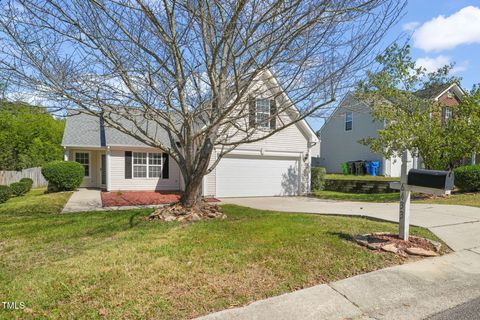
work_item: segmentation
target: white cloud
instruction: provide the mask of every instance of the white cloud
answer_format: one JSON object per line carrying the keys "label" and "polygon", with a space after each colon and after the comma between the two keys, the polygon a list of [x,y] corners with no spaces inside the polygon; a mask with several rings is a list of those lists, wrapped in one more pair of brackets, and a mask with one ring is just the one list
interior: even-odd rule
{"label": "white cloud", "polygon": [[433,72],[446,65],[450,64],[450,57],[441,55],[435,58],[426,57],[420,58],[416,60],[416,64],[417,66],[421,66],[426,69],[427,72]]}
{"label": "white cloud", "polygon": [[441,15],[425,23],[416,30],[413,35],[414,46],[427,51],[437,51],[447,49],[451,49],[463,44],[480,44],[480,8],[472,6],[468,6],[447,17]]}
{"label": "white cloud", "polygon": [[[434,58],[430,57],[423,57],[416,60],[416,65],[424,67],[428,73],[436,71],[440,68],[451,63],[451,58],[448,56],[440,55]],[[455,74],[467,70],[468,64],[469,66],[469,61],[463,61],[462,63],[454,66],[450,72],[451,74]]]}
{"label": "white cloud", "polygon": [[419,22],[413,21],[414,22],[409,22],[402,25],[402,29],[405,31],[412,31],[416,29],[420,24]]}

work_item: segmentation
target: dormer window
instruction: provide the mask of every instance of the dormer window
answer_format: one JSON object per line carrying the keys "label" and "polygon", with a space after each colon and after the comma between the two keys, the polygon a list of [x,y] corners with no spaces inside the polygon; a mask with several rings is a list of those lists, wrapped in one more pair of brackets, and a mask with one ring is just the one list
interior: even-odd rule
{"label": "dormer window", "polygon": [[353,113],[351,111],[347,111],[345,114],[345,131],[351,131],[353,127]]}
{"label": "dormer window", "polygon": [[266,99],[256,99],[256,123],[259,128],[269,128],[270,126],[269,120],[270,116],[270,100]]}

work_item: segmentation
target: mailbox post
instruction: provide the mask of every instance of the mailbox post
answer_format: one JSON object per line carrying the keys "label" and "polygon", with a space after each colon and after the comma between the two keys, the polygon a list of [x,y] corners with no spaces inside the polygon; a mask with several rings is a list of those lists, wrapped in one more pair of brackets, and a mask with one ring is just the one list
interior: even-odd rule
{"label": "mailbox post", "polygon": [[399,223],[399,237],[404,240],[408,240],[409,236],[410,206],[410,195],[412,191],[422,193],[440,195],[448,195],[454,187],[454,175],[452,171],[425,170],[419,169],[412,169],[413,160],[409,151],[405,151],[402,156],[401,177],[400,183],[396,182],[389,183],[391,188],[400,190]]}
{"label": "mailbox post", "polygon": [[412,166],[412,158],[410,153],[408,150],[403,153],[402,158],[401,173],[400,190],[399,223],[399,237],[404,240],[408,240],[409,236],[410,207],[410,188],[408,188],[408,173]]}

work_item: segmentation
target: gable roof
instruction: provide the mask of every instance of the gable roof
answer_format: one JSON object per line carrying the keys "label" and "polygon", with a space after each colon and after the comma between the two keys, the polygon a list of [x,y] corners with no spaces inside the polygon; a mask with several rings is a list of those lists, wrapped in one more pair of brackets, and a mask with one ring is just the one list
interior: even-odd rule
{"label": "gable roof", "polygon": [[417,97],[424,99],[431,99],[436,100],[440,98],[444,93],[451,90],[456,93],[459,98],[465,93],[457,83],[445,83],[447,84],[443,84],[433,85],[427,88],[419,90],[414,93]]}
{"label": "gable roof", "polygon": [[[69,114],[67,119],[64,133],[61,145],[71,147],[88,147],[99,148],[109,146],[130,146],[147,147],[148,145],[131,136],[105,124],[102,118],[97,116],[78,112]],[[154,121],[149,121],[140,114],[136,120],[144,131],[148,132],[149,136],[160,141],[169,148],[170,142],[167,132]],[[125,118],[119,117],[116,121],[125,128],[130,128],[131,131],[140,136],[143,136],[133,122]]]}
{"label": "gable roof", "polygon": [[[66,123],[64,134],[61,145],[71,147],[94,147],[96,148],[110,146],[132,146],[147,147],[148,145],[129,135],[122,132],[103,123],[103,120],[96,116],[79,112],[69,114]],[[169,148],[170,142],[167,131],[162,128],[154,121],[148,121],[140,112],[136,121],[141,124],[142,129],[148,132],[149,135]],[[304,118],[295,124],[303,133],[309,142],[317,142],[318,138],[314,131]],[[292,104],[292,113],[298,113],[299,111],[279,84],[274,75],[267,69],[265,74],[281,91],[281,96]],[[129,128],[137,134],[143,136],[138,130],[133,122],[120,116],[117,120],[124,128]],[[196,125],[202,127],[200,120]],[[180,127],[180,120],[178,124]]]}

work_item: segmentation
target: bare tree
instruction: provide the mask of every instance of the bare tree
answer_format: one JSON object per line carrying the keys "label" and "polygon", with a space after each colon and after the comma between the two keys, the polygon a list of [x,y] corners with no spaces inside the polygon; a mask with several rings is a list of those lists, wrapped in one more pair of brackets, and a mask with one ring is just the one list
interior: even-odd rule
{"label": "bare tree", "polygon": [[[360,70],[373,60],[373,51],[391,25],[397,20],[405,5],[404,1],[390,0],[295,0],[289,1],[271,0],[5,0],[0,11],[0,80],[9,77],[9,90],[33,92],[46,98],[50,105],[103,117],[106,124],[136,138],[150,146],[163,149],[179,164],[186,188],[181,203],[188,207],[197,205],[203,176],[211,171],[224,155],[239,145],[265,139],[327,106],[334,101],[337,93],[352,83]],[[276,101],[276,111],[265,121],[274,121],[288,112],[290,121],[278,121],[273,128],[265,131],[249,121],[248,99],[252,95],[263,95]],[[157,133],[145,127],[145,121],[153,122],[168,135],[168,141],[158,139]],[[214,148],[221,149],[213,165],[210,158]]]}

